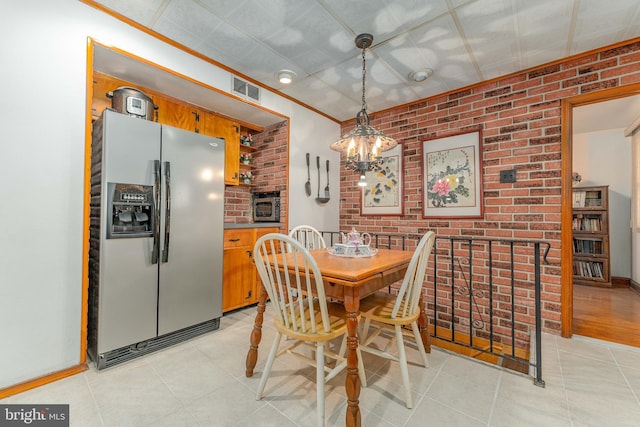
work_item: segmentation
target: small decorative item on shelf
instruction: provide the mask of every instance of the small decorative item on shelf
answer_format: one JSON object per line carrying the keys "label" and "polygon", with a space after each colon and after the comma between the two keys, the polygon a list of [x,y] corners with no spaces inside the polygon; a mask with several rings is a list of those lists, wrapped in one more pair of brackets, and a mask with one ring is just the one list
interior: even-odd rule
{"label": "small decorative item on shelf", "polygon": [[572,177],[572,185],[575,186],[580,183],[582,179],[581,175],[577,172],[573,172]]}
{"label": "small decorative item on shelf", "polygon": [[251,134],[245,136],[244,135],[240,137],[241,144],[247,146],[251,146],[253,143]]}
{"label": "small decorative item on shelf", "polygon": [[250,184],[252,183],[254,178],[251,172],[249,171],[245,172],[241,172],[239,176],[241,181],[245,184]]}
{"label": "small decorative item on shelf", "polygon": [[240,156],[240,161],[242,164],[249,165],[253,160],[252,155],[248,153],[241,153]]}

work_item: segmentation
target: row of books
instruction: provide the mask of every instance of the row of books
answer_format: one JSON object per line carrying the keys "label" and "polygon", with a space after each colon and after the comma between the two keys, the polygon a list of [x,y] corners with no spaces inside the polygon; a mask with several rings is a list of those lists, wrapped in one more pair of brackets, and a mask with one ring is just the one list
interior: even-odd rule
{"label": "row of books", "polygon": [[602,231],[602,222],[600,217],[574,217],[572,223],[572,229],[576,231]]}
{"label": "row of books", "polygon": [[599,262],[578,261],[574,261],[573,275],[578,276],[592,278],[597,278],[604,279],[603,265]]}
{"label": "row of books", "polygon": [[603,249],[602,240],[577,239],[574,239],[574,252],[581,254],[603,254]]}
{"label": "row of books", "polygon": [[575,208],[594,207],[598,207],[602,206],[601,191],[574,191],[573,196],[573,207]]}

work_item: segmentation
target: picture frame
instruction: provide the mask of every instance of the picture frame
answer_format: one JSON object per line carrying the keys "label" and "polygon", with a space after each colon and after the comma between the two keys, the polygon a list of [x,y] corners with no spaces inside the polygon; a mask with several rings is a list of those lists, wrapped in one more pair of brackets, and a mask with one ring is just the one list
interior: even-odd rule
{"label": "picture frame", "polygon": [[483,218],[483,175],[482,136],[481,131],[477,130],[424,141],[422,145],[423,180],[423,218]]}
{"label": "picture frame", "polygon": [[361,191],[361,195],[360,212],[362,216],[374,215],[377,216],[398,216],[403,214],[403,145],[399,143],[396,147],[383,153],[384,162],[373,170],[365,172],[365,180],[367,184]]}

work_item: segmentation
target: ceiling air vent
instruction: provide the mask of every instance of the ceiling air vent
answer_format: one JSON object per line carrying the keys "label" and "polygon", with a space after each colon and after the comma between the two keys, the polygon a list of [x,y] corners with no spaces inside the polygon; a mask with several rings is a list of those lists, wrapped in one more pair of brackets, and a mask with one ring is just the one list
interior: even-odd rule
{"label": "ceiling air vent", "polygon": [[248,100],[260,103],[260,88],[236,77],[237,76],[232,76],[232,85],[231,89],[232,93],[240,96]]}

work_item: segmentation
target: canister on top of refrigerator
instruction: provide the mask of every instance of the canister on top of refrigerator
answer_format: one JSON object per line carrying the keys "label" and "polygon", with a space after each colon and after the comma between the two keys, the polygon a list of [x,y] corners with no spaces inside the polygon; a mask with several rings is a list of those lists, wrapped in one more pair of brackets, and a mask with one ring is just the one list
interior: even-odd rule
{"label": "canister on top of refrigerator", "polygon": [[112,99],[112,108],[117,112],[131,116],[148,120],[154,121],[154,111],[158,108],[150,97],[141,91],[137,89],[129,87],[120,87],[113,91],[107,92],[106,96]]}

